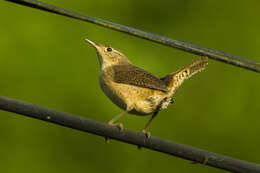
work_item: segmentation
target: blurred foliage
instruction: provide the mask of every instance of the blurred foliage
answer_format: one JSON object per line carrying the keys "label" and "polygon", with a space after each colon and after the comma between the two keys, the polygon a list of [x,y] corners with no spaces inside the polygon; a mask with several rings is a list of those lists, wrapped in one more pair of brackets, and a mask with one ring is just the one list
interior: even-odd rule
{"label": "blurred foliage", "polygon": [[[0,31],[0,77],[1,81],[0,88],[1,95],[7,96],[40,105],[101,121],[106,122],[122,111],[111,102],[102,92],[98,84],[99,66],[95,50],[83,41],[85,37],[100,43],[109,44],[125,53],[133,63],[161,77],[180,68],[198,57],[193,55],[91,24],[6,2],[1,2],[0,11],[2,17]],[[259,101],[260,95],[259,89],[260,81],[257,73],[222,63],[210,60],[208,67],[205,71],[184,83],[174,98],[175,104],[162,111],[152,124],[150,130],[153,135],[214,152],[253,162],[259,163],[260,129]],[[105,143],[103,138],[63,127],[1,111],[0,116],[0,155],[1,171],[9,173],[16,172],[79,172],[102,172],[109,171],[117,173],[148,172],[158,172],[164,170],[168,170],[172,172],[208,172],[215,173],[224,171],[192,163],[181,159],[145,149],[139,150],[134,146],[114,141],[109,145]],[[255,0],[249,1],[217,1],[197,0],[127,1],[116,0],[112,1],[78,1],[46,0],[46,2],[91,16],[130,26],[198,44],[260,61],[259,51],[260,39],[259,31],[260,27],[259,19],[260,2]],[[121,120],[127,129],[141,130],[149,117],[143,117],[128,115]]]}

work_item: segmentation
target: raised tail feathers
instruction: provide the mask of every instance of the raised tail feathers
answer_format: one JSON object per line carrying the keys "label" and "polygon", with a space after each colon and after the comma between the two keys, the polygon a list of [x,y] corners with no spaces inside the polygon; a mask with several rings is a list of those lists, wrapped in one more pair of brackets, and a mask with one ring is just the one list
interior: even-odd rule
{"label": "raised tail feathers", "polygon": [[186,69],[188,74],[186,75],[186,79],[190,78],[192,76],[197,73],[202,72],[200,71],[204,70],[205,67],[208,63],[208,59],[206,56],[202,57],[196,60],[179,71],[179,72],[183,72],[181,71],[185,72]]}
{"label": "raised tail feathers", "polygon": [[174,94],[182,83],[184,82],[184,80],[189,78],[195,74],[202,71],[208,63],[208,58],[205,56],[196,60],[190,64],[186,66],[179,70],[178,71],[166,76],[160,80],[163,80],[167,86],[168,89],[171,94]]}

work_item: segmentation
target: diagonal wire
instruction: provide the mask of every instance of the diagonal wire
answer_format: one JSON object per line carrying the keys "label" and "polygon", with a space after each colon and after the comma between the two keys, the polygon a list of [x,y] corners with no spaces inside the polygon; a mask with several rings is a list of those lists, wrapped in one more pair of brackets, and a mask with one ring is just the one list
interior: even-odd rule
{"label": "diagonal wire", "polygon": [[105,27],[118,31],[148,40],[165,45],[171,47],[175,48],[191,53],[202,56],[208,56],[209,58],[237,66],[254,71],[260,72],[260,63],[249,59],[216,50],[208,48],[191,43],[155,34],[130,27],[95,18],[84,15],[71,11],[51,5],[46,3],[35,0],[5,0],[12,2],[23,5],[39,9],[58,14],[88,22],[96,24]]}
{"label": "diagonal wire", "polygon": [[101,136],[106,137],[150,149],[156,151],[179,157],[185,159],[190,160],[196,163],[200,163],[217,168],[223,169],[228,171],[240,173],[260,173],[260,165],[258,164],[248,162],[226,156],[210,152],[192,147],[156,137],[151,136],[148,140],[143,133],[131,131],[125,129],[121,131],[116,127],[110,126],[106,124],[89,119],[58,111],[27,103],[1,96],[0,97],[0,109],[6,111],[15,113],[29,117],[38,119],[59,125],[86,132]]}

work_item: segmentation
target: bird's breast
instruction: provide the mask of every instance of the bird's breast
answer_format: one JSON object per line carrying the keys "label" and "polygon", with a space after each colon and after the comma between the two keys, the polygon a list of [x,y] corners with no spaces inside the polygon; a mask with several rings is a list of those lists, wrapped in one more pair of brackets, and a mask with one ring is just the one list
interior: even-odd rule
{"label": "bird's breast", "polygon": [[126,110],[125,109],[127,108],[127,104],[124,100],[121,94],[121,92],[116,89],[111,80],[110,80],[106,78],[101,74],[99,80],[101,89],[110,100],[122,109]]}

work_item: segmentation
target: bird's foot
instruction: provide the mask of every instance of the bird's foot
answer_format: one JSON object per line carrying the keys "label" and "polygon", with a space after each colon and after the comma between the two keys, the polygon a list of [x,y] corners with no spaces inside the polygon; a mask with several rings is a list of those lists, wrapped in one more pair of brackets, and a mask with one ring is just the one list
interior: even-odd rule
{"label": "bird's foot", "polygon": [[117,123],[109,122],[107,123],[111,126],[115,126],[118,127],[121,132],[124,128],[123,129],[123,124],[121,123]]}
{"label": "bird's foot", "polygon": [[[151,133],[145,129],[143,129],[142,132],[145,136],[148,140],[151,136]],[[140,149],[143,148],[141,146],[137,146],[139,150]]]}
{"label": "bird's foot", "polygon": [[[114,126],[118,127],[120,132],[124,129],[123,126],[123,124],[121,123],[113,123],[115,122],[121,117],[127,113],[128,113],[129,110],[128,109],[123,112],[119,114],[112,119],[108,122],[108,125],[113,126]],[[109,143],[109,139],[107,136],[105,139],[106,143]]]}
{"label": "bird's foot", "polygon": [[142,132],[142,134],[143,132],[147,139],[148,137],[148,140],[151,136],[151,133],[145,129],[143,129]]}
{"label": "bird's foot", "polygon": [[[209,156],[207,154],[206,156],[205,154],[204,159],[202,163],[204,165],[206,165],[207,164],[209,160]],[[201,162],[194,161],[191,161],[191,164],[196,164]]]}
{"label": "bird's foot", "polygon": [[[118,128],[121,132],[124,128],[123,129],[123,124],[121,123],[117,123],[109,122],[107,123],[111,126],[115,126],[118,127]],[[110,139],[107,137],[105,137],[105,141],[107,144],[110,143]]]}

